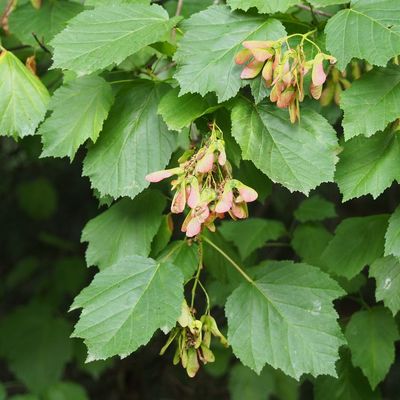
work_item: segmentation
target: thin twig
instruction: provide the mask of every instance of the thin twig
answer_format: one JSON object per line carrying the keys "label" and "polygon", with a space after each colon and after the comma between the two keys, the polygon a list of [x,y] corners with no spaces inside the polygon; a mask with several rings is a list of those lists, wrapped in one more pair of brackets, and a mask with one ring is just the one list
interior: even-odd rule
{"label": "thin twig", "polygon": [[0,19],[0,25],[3,29],[6,34],[9,34],[8,20],[10,15],[14,8],[15,4],[15,0],[9,0]]}
{"label": "thin twig", "polygon": [[178,0],[178,2],[176,10],[175,16],[180,16],[182,11],[183,5],[184,0]]}
{"label": "thin twig", "polygon": [[32,31],[32,36],[33,36],[35,40],[42,49],[43,50],[49,54],[51,55],[52,54],[50,50],[47,48],[43,42],[39,40],[38,36],[33,32]]}
{"label": "thin twig", "polygon": [[304,10],[312,12],[315,14],[327,17],[331,17],[334,15],[332,14],[321,10],[315,9],[310,9],[312,8],[306,5],[298,4],[297,7]]}

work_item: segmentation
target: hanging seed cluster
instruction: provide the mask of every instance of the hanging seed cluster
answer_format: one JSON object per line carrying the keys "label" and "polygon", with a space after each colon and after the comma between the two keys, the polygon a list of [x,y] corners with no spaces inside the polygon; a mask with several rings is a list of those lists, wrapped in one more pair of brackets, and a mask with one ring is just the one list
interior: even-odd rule
{"label": "hanging seed cluster", "polygon": [[[300,112],[299,103],[303,101],[305,96],[305,76],[312,70],[312,80],[309,89],[311,96],[318,100],[321,97],[322,89],[327,77],[323,64],[326,59],[333,65],[336,61],[335,57],[322,53],[317,46],[303,35],[303,39],[300,44],[293,48],[289,47],[288,37],[274,41],[247,41],[243,42],[244,49],[237,54],[235,59],[236,63],[245,66],[241,74],[241,79],[253,79],[261,73],[266,86],[272,89],[270,93],[270,100],[275,103],[280,108],[288,108],[291,122],[294,123],[300,119]],[[303,42],[305,39],[315,45],[319,51],[312,60],[308,60],[304,51]]]}
{"label": "hanging seed cluster", "polygon": [[175,193],[171,205],[171,212],[176,214],[183,213],[186,207],[189,206],[189,212],[186,217],[181,228],[182,232],[185,232],[187,237],[193,237],[199,234],[203,228],[207,227],[210,231],[215,231],[214,221],[218,218],[224,218],[226,212],[234,219],[243,219],[248,217],[247,203],[255,201],[258,196],[257,192],[240,181],[232,178],[232,168],[226,156],[225,145],[221,131],[214,123],[211,127],[211,135],[198,150],[188,150],[179,159],[179,166],[175,168],[154,172],[146,176],[146,180],[150,182],[158,182],[169,177],[177,176],[171,183],[172,189]]}

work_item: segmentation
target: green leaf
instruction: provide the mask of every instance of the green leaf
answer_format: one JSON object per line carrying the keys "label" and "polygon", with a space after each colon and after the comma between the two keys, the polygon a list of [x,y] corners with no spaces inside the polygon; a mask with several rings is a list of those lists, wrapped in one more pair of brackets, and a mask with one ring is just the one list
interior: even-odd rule
{"label": "green leaf", "polygon": [[173,222],[171,214],[167,214],[162,216],[159,228],[156,234],[153,239],[151,247],[150,258],[155,258],[162,251],[163,251],[170,241],[173,231]]}
{"label": "green leaf", "polygon": [[116,355],[124,358],[149,341],[156,330],[160,328],[164,331],[171,330],[180,314],[183,297],[183,277],[181,273],[173,264],[159,262],[139,256],[134,256],[124,259],[97,274],[90,285],[81,292],[75,299],[71,309],[83,308],[80,318],[75,327],[73,336],[83,338],[88,348],[88,360],[104,359]]}
{"label": "green leaf", "polygon": [[44,396],[44,400],[89,400],[88,396],[84,387],[72,382],[59,382],[49,388],[46,392]]}
{"label": "green leaf", "polygon": [[3,51],[0,55],[0,113],[1,117],[0,122],[0,135],[25,137],[25,136],[34,134],[37,126],[45,116],[49,95],[47,90],[40,80],[27,69],[18,58],[14,56],[11,52]]}
{"label": "green leaf", "polygon": [[163,252],[158,256],[158,260],[163,261],[167,261],[175,265],[182,272],[185,282],[192,277],[196,271],[199,264],[199,251],[198,246],[194,243],[191,244],[187,241],[175,241],[165,248]]}
{"label": "green leaf", "polygon": [[356,137],[345,143],[343,152],[340,154],[340,158],[337,168],[335,179],[343,196],[343,201],[347,201],[353,198],[369,194],[376,198],[396,180],[400,180],[400,166],[398,162],[400,155],[400,148],[399,135],[394,132],[380,132],[369,138],[361,137]]}
{"label": "green leaf", "polygon": [[341,100],[340,105],[344,112],[343,128],[346,140],[358,135],[371,136],[377,131],[384,130],[389,123],[400,117],[400,67],[396,66],[386,68],[380,68],[374,69],[352,84],[352,86],[341,95]]}
{"label": "green leaf", "polygon": [[9,368],[24,385],[33,393],[42,393],[50,385],[57,382],[61,377],[66,363],[71,359],[72,353],[71,341],[69,337],[71,330],[69,323],[63,319],[52,317],[48,309],[41,306],[32,304],[18,309],[0,322],[0,354],[7,359]]}
{"label": "green leaf", "polygon": [[250,80],[250,88],[256,105],[258,104],[268,96],[269,96],[271,89],[266,87],[264,79],[260,76]]}
{"label": "green leaf", "polygon": [[227,4],[234,10],[239,9],[246,11],[250,8],[256,7],[260,13],[265,13],[265,14],[269,13],[284,12],[290,7],[294,5],[299,4],[300,0],[271,0],[267,1],[263,0],[227,0]]}
{"label": "green leaf", "polygon": [[399,257],[400,255],[400,207],[399,205],[389,219],[388,228],[385,235],[385,256],[389,255],[393,255]]}
{"label": "green leaf", "polygon": [[317,379],[314,386],[314,400],[376,400],[380,399],[378,392],[373,392],[370,387],[367,380],[358,368],[353,367],[350,360],[350,355],[348,351],[342,351],[341,358],[337,365],[338,379],[326,376],[322,376]]}
{"label": "green leaf", "polygon": [[351,3],[351,8],[344,9],[328,20],[325,30],[326,36],[326,46],[330,53],[338,59],[337,66],[342,71],[353,57],[367,60],[371,64],[381,66],[385,66],[390,59],[400,54],[400,3],[396,0],[356,0]]}
{"label": "green leaf", "polygon": [[352,315],[351,319],[346,328],[345,335],[352,354],[352,362],[355,367],[360,367],[364,374],[368,379],[372,389],[375,389],[379,382],[383,380],[388,372],[391,365],[395,359],[395,348],[394,343],[399,337],[396,323],[389,311],[382,307],[376,307],[365,311],[360,311]]}
{"label": "green leaf", "polygon": [[255,106],[245,100],[241,100],[236,102],[232,112],[232,134],[241,147],[243,159],[250,160],[273,181],[281,184],[292,191],[296,190],[307,194],[311,190],[323,182],[329,182],[333,180],[336,160],[337,140],[335,132],[329,123],[321,116],[312,110],[306,109],[302,111],[301,123],[291,124],[286,110],[280,110],[273,106],[265,105]]}
{"label": "green leaf", "polygon": [[78,148],[82,144],[88,139],[96,142],[113,101],[111,85],[102,78],[97,76],[84,76],[73,81],[69,81],[55,92],[50,102],[49,109],[53,111],[50,117],[46,119],[39,129],[38,134],[42,135],[43,149],[42,156],[62,157],[67,156],[71,159],[73,159]]}
{"label": "green leaf", "polygon": [[242,49],[242,42],[246,40],[263,40],[267,38],[271,40],[277,39],[285,35],[284,27],[279,21],[261,16],[250,16],[239,13],[232,13],[228,7],[220,5],[211,7],[193,16],[182,24],[185,34],[179,43],[178,50],[174,57],[178,64],[178,69],[175,77],[181,86],[180,95],[188,93],[199,93],[203,96],[210,91],[216,92],[220,103],[234,96],[239,90],[241,86],[240,72],[242,67],[235,64],[234,58],[237,52]]}
{"label": "green leaf", "polygon": [[274,391],[275,382],[273,378],[272,369],[266,368],[258,375],[250,369],[238,363],[231,368],[229,376],[229,390],[232,400],[242,400],[246,399],[257,400],[266,400]]}
{"label": "green leaf", "polygon": [[[240,9],[246,11],[253,7],[257,8],[260,13],[268,13],[285,12],[291,7],[296,5],[301,4],[301,0],[271,0],[267,1],[263,0],[227,0],[227,4],[233,9]],[[325,7],[330,5],[347,3],[349,0],[310,0],[309,3],[316,6],[321,7]]]}
{"label": "green leaf", "polygon": [[348,218],[342,221],[336,229],[334,238],[329,243],[322,256],[322,262],[331,273],[350,279],[360,272],[366,265],[369,265],[377,259],[383,256],[384,242],[384,237],[388,221],[388,215],[383,214],[364,217],[358,217]]}
{"label": "green leaf", "polygon": [[30,3],[24,4],[16,8],[16,10],[10,14],[9,23],[9,30],[23,43],[38,47],[38,44],[31,33],[35,33],[39,39],[46,45],[53,39],[55,35],[62,31],[66,26],[68,21],[84,10],[83,6],[75,2],[65,1],[57,1],[45,0],[39,9],[34,8]]}
{"label": "green leaf", "polygon": [[228,340],[236,356],[247,366],[260,373],[265,363],[280,369],[288,375],[299,379],[302,374],[309,373],[315,376],[322,374],[336,375],[334,364],[338,356],[338,348],[344,341],[336,320],[338,316],[333,308],[332,301],[344,293],[337,283],[326,274],[318,269],[305,264],[296,264],[288,261],[266,263],[264,274],[252,283],[245,283],[235,290],[228,299],[225,309],[228,321]]}
{"label": "green leaf", "polygon": [[151,0],[85,0],[85,5],[89,6],[93,6],[95,7],[112,5],[129,4],[140,4],[149,5]]}
{"label": "green leaf", "polygon": [[244,259],[248,257],[252,252],[264,246],[267,241],[276,240],[285,235],[286,231],[285,227],[282,222],[278,221],[258,218],[251,218],[246,220],[236,221],[229,221],[223,222],[219,230],[226,240],[233,242],[238,249],[240,256]]}
{"label": "green leaf", "polygon": [[126,58],[146,46],[164,39],[166,35],[175,24],[177,19],[169,20],[167,12],[159,5],[148,6],[139,4],[123,4],[119,5],[100,7],[82,12],[78,16],[71,20],[66,29],[56,36],[51,43],[54,48],[54,68],[70,69],[81,75],[103,69],[112,64],[119,64]]}
{"label": "green leaf", "polygon": [[24,395],[16,395],[9,398],[8,400],[41,400],[36,395],[30,394],[26,394]]}
{"label": "green leaf", "polygon": [[305,199],[294,212],[294,215],[297,220],[301,222],[317,221],[321,221],[326,219],[333,218],[337,216],[334,204],[318,195],[314,195],[309,198]]}
{"label": "green leaf", "polygon": [[323,225],[307,223],[297,226],[293,234],[291,244],[296,253],[300,256],[301,260],[311,265],[322,266],[321,260],[321,256],[323,252],[333,236]]}
{"label": "green leaf", "polygon": [[390,309],[394,316],[400,309],[400,262],[398,258],[391,256],[386,256],[388,257],[381,258],[373,262],[369,270],[369,275],[375,278],[376,282],[376,290],[375,295],[377,301],[383,301],[386,307]]}
{"label": "green leaf", "polygon": [[6,390],[3,384],[0,381],[0,400],[6,400],[7,394]]}
{"label": "green leaf", "polygon": [[89,242],[86,254],[86,259],[88,266],[96,265],[101,269],[108,267],[123,258],[134,255],[148,256],[151,249],[151,243],[158,230],[161,223],[161,218],[162,212],[165,206],[165,200],[161,193],[154,191],[146,191],[133,200],[123,199],[112,206],[107,210],[87,223],[82,233],[81,242]]}
{"label": "green leaf", "polygon": [[169,129],[180,131],[182,128],[187,127],[196,119],[206,114],[210,113],[219,108],[214,95],[210,94],[206,95],[204,98],[197,94],[186,94],[179,97],[179,88],[176,88],[169,91],[161,100],[158,108],[158,112],[163,118]]}
{"label": "green leaf", "polygon": [[157,114],[157,109],[160,98],[167,91],[167,85],[145,81],[139,81],[127,86],[119,92],[105,124],[99,139],[94,146],[90,148],[84,162],[83,174],[89,177],[93,185],[103,196],[108,194],[116,198],[120,196],[128,196],[133,198],[150,184],[144,179],[148,173],[163,169],[168,162],[175,147],[176,141],[176,134],[168,131],[167,126]]}

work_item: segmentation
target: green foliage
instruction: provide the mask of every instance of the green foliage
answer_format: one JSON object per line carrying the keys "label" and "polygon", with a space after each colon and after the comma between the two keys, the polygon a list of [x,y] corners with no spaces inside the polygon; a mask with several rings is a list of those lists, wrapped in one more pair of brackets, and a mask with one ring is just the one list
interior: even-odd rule
{"label": "green foliage", "polygon": [[376,297],[377,301],[383,301],[386,306],[391,310],[394,316],[400,309],[400,262],[398,258],[391,256],[386,257],[375,260],[372,264],[369,271],[370,276],[374,277],[376,281]]}
{"label": "green foliage", "polygon": [[[395,383],[399,360],[394,349],[399,340],[397,316],[400,309],[400,210],[397,187],[400,180],[400,66],[400,4],[398,0],[225,0],[165,0],[46,0],[0,1],[0,206],[0,242],[2,247],[0,301],[5,312],[0,319],[0,380],[0,398],[40,400],[81,400],[107,398],[211,398],[295,400],[314,393],[315,400],[397,399],[400,387]],[[166,360],[181,365],[193,381],[187,382]],[[140,354],[121,362],[126,357],[140,348]]]}
{"label": "green foliage", "polygon": [[[96,142],[113,101],[112,91],[110,85],[103,79],[97,76],[86,76],[66,83],[55,92],[48,107],[52,112],[51,116],[41,125],[38,133],[42,136],[43,144],[43,151],[42,156],[47,156],[60,157],[67,156],[72,159],[80,145],[88,139]],[[66,114],[70,119],[66,118]]]}
{"label": "green foliage", "polygon": [[352,58],[356,57],[367,61],[372,64],[380,66],[385,66],[390,58],[397,56],[400,52],[400,3],[396,0],[353,0],[350,8],[342,10],[329,20],[325,30],[327,48],[338,60],[338,68],[343,70]]}
{"label": "green foliage", "polygon": [[3,51],[0,56],[0,89],[1,93],[0,102],[0,113],[2,117],[0,121],[0,135],[15,136],[23,137],[34,134],[36,128],[44,117],[49,99],[49,95],[47,90],[40,80],[29,71],[11,52]]}
{"label": "green foliage", "polygon": [[73,336],[83,338],[88,348],[88,360],[104,359],[116,355],[126,357],[142,345],[147,343],[158,328],[168,332],[174,325],[179,315],[183,298],[183,277],[179,270],[172,264],[156,261],[139,256],[133,256],[124,259],[97,274],[91,284],[80,293],[75,299],[71,309],[83,308],[80,319],[75,328]]}
{"label": "green foliage", "polygon": [[[163,39],[177,20],[168,20],[168,14],[158,5],[145,6],[140,4],[126,5],[121,5],[109,7],[100,7],[93,10],[88,10],[81,13],[68,24],[67,28],[54,38],[51,43],[55,48],[54,57],[54,67],[73,70],[79,74],[87,74],[109,66],[114,63],[118,64],[131,55],[148,45]],[[99,42],[98,35],[103,35],[103,39]]]}
{"label": "green foliage", "polygon": [[[355,313],[352,317],[346,328],[346,338],[351,349],[353,365],[360,368],[368,379],[372,388],[375,389],[378,383],[382,381],[386,375],[390,366],[394,361],[394,356],[395,350],[394,343],[399,337],[397,326],[389,311],[381,307],[377,307],[372,309]],[[358,334],[361,331],[363,335]]]}
{"label": "green foliage", "polygon": [[395,120],[400,113],[400,69],[397,65],[396,67],[375,69],[367,74],[361,79],[353,84],[351,88],[342,95],[341,100],[341,106],[344,112],[343,128],[346,140],[358,135],[362,134],[368,137],[373,135],[375,132],[384,130],[387,125]]}
{"label": "green foliage", "polygon": [[[303,112],[301,125],[292,125],[286,113],[265,105],[256,106],[244,100],[239,100],[235,105],[232,111],[232,134],[241,147],[243,159],[251,161],[274,182],[280,183],[292,191],[296,190],[308,194],[310,190],[322,183],[332,181],[336,162],[337,140],[333,130],[325,119],[313,111],[307,109]],[[270,159],[264,156],[269,153]],[[251,121],[250,127],[246,124]]]}
{"label": "green foliage", "polygon": [[375,260],[383,255],[384,243],[384,237],[388,221],[388,215],[373,215],[375,216],[349,218],[342,221],[336,230],[335,235],[326,248],[322,256],[322,262],[330,272],[336,275],[351,279],[367,265],[369,265]]}
{"label": "green foliage", "polygon": [[228,339],[235,354],[244,364],[260,373],[266,362],[276,368],[297,379],[304,373],[309,373],[315,376],[322,374],[336,376],[334,364],[337,358],[338,348],[344,341],[336,320],[337,316],[331,301],[343,294],[342,289],[324,273],[306,264],[295,264],[291,262],[276,262],[263,265],[265,273],[252,283],[244,283],[233,292],[227,301],[226,310],[228,321]]}
{"label": "green foliage", "polygon": [[89,177],[93,186],[103,195],[110,195],[114,197],[127,196],[133,198],[149,185],[143,177],[152,171],[164,168],[170,158],[175,146],[175,134],[169,131],[165,124],[157,114],[158,102],[167,89],[166,85],[144,81],[138,81],[128,86],[119,92],[102,131],[102,135],[96,143],[88,152],[84,162],[83,174]]}
{"label": "green foliage", "polygon": [[[180,86],[180,95],[187,93],[199,93],[203,96],[209,92],[215,92],[220,102],[224,101],[236,95],[241,86],[240,67],[235,64],[234,57],[241,48],[241,43],[246,40],[262,40],[267,37],[271,39],[277,39],[285,35],[284,26],[279,21],[272,19],[266,19],[262,17],[251,17],[240,14],[232,14],[226,6],[212,6],[206,10],[194,15],[186,22],[182,26],[185,32],[174,58],[178,63],[178,70],[175,76]],[[216,37],[221,45],[215,46]]]}
{"label": "green foliage", "polygon": [[82,242],[89,242],[86,254],[86,259],[88,266],[95,265],[102,269],[114,264],[119,260],[134,255],[149,256],[152,241],[158,230],[161,223],[161,213],[165,206],[165,201],[159,192],[145,192],[136,198],[135,200],[123,199],[116,203],[107,210],[89,222],[82,231]]}

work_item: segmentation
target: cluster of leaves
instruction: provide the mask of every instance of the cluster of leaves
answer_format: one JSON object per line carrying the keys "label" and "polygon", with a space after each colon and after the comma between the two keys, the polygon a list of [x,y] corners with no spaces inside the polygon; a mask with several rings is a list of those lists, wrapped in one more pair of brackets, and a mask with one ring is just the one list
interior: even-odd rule
{"label": "cluster of leaves", "polygon": [[[165,1],[162,6],[149,0],[25,1],[2,1],[0,63],[0,134],[18,139],[38,134],[43,146],[41,157],[68,157],[72,161],[83,144],[86,148],[82,175],[89,178],[94,194],[107,209],[88,222],[82,232],[82,242],[87,242],[86,262],[99,269],[92,282],[76,297],[71,309],[83,309],[72,336],[82,338],[88,348],[88,361],[104,360],[117,355],[123,358],[149,342],[157,329],[167,333],[176,328],[186,294],[192,289],[192,314],[204,307],[202,293],[206,298],[206,310],[218,305],[225,308],[227,340],[239,361],[230,374],[235,398],[244,398],[242,381],[255,380],[253,398],[265,396],[265,386],[286,400],[279,387],[296,387],[291,378],[313,380],[315,399],[380,399],[379,388],[395,358],[395,342],[400,338],[395,317],[400,309],[400,207],[385,214],[354,216],[339,220],[334,233],[327,229],[326,220],[337,217],[334,205],[315,193],[303,202],[295,212],[290,229],[282,221],[254,217],[241,221],[222,221],[214,233],[203,232],[195,241],[182,240],[167,209],[168,190],[160,184],[149,189],[145,176],[175,164],[179,153],[207,140],[209,123],[215,120],[223,133],[224,145],[236,177],[258,190],[260,204],[268,197],[272,185],[308,195],[324,182],[338,186],[343,202],[369,194],[375,199],[400,179],[399,161],[400,81],[400,4],[398,0],[311,0],[306,4],[299,0],[289,0]],[[317,59],[316,48],[338,60],[335,67],[324,65],[329,74],[320,102],[305,93],[298,122],[267,99],[272,94],[261,76],[242,81],[241,66],[234,61],[244,42],[259,41],[278,42],[287,37],[308,37],[300,43],[302,58]],[[293,250],[286,260],[274,261],[266,249],[271,245],[283,245]],[[352,298],[360,304],[356,312],[344,316],[333,307]],[[375,301],[366,301],[362,294],[369,276],[376,282]],[[48,332],[66,332],[55,320]],[[1,352],[12,363],[12,347]],[[304,86],[316,85],[305,76]],[[12,319],[3,326],[14,326]]]}

